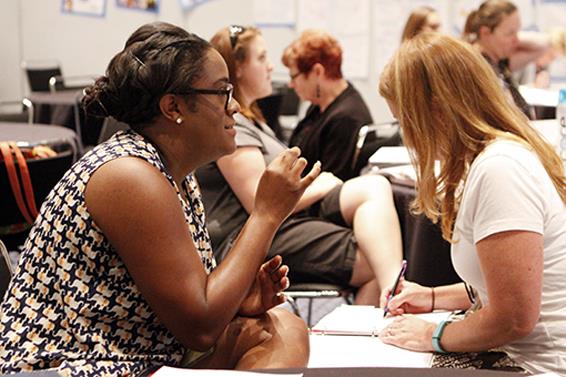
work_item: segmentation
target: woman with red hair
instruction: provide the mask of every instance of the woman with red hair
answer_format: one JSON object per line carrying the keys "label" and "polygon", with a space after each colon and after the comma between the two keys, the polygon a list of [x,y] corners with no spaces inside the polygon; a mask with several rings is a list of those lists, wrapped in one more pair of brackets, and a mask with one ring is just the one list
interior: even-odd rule
{"label": "woman with red hair", "polygon": [[341,69],[342,59],[342,49],[336,39],[324,31],[316,30],[307,30],[284,50],[282,62],[289,70],[290,80],[289,87],[293,88],[301,100],[311,101],[305,117],[299,122],[290,139],[290,145],[299,146],[302,152],[309,162],[321,161],[323,169],[345,181],[359,174],[353,168],[352,164],[358,132],[362,126],[373,123],[370,112],[359,92],[343,77]]}

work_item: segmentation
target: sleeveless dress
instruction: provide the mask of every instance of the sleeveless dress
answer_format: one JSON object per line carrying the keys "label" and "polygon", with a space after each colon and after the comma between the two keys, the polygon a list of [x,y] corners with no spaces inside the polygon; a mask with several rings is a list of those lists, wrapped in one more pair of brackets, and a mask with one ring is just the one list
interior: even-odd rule
{"label": "sleeveless dress", "polygon": [[[184,212],[186,223],[207,274],[215,267],[209,236],[205,227],[204,209],[195,178],[189,173],[180,189],[167,172],[156,148],[139,134],[131,130],[120,132],[88,153],[74,165],[48,195],[26,242],[14,277],[0,307],[0,374],[41,369],[54,369],[64,375],[78,376],[133,375],[152,365],[179,365],[186,350],[158,319],[140,293],[121,259],[86,209],[84,192],[91,175],[106,162],[123,157],[136,157],[147,161],[162,173],[175,189]],[[184,192],[190,203],[183,201],[180,190]],[[155,250],[164,254],[168,250]]]}

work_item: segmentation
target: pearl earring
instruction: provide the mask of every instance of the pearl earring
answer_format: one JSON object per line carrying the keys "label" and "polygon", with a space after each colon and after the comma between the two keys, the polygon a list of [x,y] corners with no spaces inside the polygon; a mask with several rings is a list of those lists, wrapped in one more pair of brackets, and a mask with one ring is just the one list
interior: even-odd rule
{"label": "pearl earring", "polygon": [[180,125],[183,123],[183,119],[180,117],[179,116],[176,120],[176,122],[179,126]]}

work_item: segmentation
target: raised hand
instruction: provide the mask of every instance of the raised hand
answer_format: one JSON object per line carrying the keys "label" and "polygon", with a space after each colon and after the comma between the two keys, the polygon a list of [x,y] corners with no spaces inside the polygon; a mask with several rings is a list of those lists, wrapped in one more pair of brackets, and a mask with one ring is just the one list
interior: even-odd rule
{"label": "raised hand", "polygon": [[282,257],[276,256],[263,264],[257,273],[255,281],[250,290],[247,296],[240,307],[239,314],[245,316],[256,316],[264,313],[273,307],[283,303],[285,299],[282,293],[289,285],[289,280],[287,276],[289,270],[287,266],[282,264]]}
{"label": "raised hand", "polygon": [[[432,288],[422,286],[418,284],[401,279],[394,296],[390,300],[388,306],[388,313],[391,315],[398,315],[406,313],[424,313],[432,311]],[[384,307],[387,301],[387,298],[392,288],[390,287],[383,290],[380,298],[380,306]]]}
{"label": "raised hand", "polygon": [[268,165],[259,182],[255,198],[254,207],[254,212],[266,216],[276,223],[281,223],[292,211],[305,190],[315,179],[320,174],[320,162],[315,163],[310,172],[303,179],[301,176],[307,162],[304,158],[300,157],[300,148],[294,147],[284,151]]}

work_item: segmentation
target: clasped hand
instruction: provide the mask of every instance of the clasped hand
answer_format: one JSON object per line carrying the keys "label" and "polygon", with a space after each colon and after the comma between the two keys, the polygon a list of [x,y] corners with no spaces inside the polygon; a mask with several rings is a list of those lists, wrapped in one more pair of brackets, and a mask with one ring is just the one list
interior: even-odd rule
{"label": "clasped hand", "polygon": [[243,316],[255,316],[260,315],[272,308],[284,302],[285,298],[282,292],[289,287],[289,280],[287,276],[289,270],[287,266],[282,264],[282,257],[278,255],[263,264],[256,275],[256,278],[247,295],[240,307],[239,314]]}

